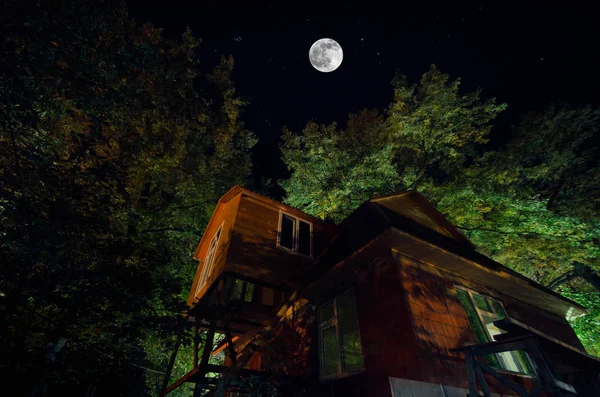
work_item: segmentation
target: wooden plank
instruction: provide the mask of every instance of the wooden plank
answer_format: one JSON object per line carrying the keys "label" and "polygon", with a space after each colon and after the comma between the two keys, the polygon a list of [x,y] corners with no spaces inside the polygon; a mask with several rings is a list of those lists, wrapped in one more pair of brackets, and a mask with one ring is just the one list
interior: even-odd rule
{"label": "wooden plank", "polygon": [[474,361],[474,368],[476,376],[478,382],[481,387],[485,397],[491,397],[491,394],[484,376],[482,370],[477,361]]}
{"label": "wooden plank", "polygon": [[477,385],[474,370],[475,363],[474,362],[474,358],[471,354],[467,352],[466,356],[467,374],[469,389],[469,397],[474,397],[478,396]]}
{"label": "wooden plank", "polygon": [[198,325],[195,325],[194,328],[193,350],[193,367],[197,367],[198,365],[198,352],[199,338],[200,340],[199,333],[199,329]]}
{"label": "wooden plank", "polygon": [[205,341],[205,346],[204,344],[203,352],[200,364],[200,366],[204,368],[208,363],[211,353],[213,349],[213,343],[215,332],[216,319],[213,319],[210,326],[209,326]]}
{"label": "wooden plank", "polygon": [[529,393],[524,389],[509,380],[503,376],[499,374],[492,368],[481,362],[477,362],[481,369],[490,375],[504,385],[522,397],[529,397]]}
{"label": "wooden plank", "polygon": [[580,350],[545,333],[527,325],[513,318],[506,318],[494,322],[494,325],[506,331],[510,334],[522,334],[520,335],[532,334],[542,338],[541,342],[547,342],[543,344],[546,347],[554,348],[557,352],[563,356],[567,355],[576,360],[585,360],[588,365],[591,364],[600,367],[600,358],[592,356]]}
{"label": "wooden plank", "polygon": [[196,367],[177,380],[172,384],[163,390],[158,396],[162,397],[168,394],[182,385],[186,382],[188,382],[197,375],[199,371],[199,367]]}
{"label": "wooden plank", "polygon": [[181,343],[181,333],[178,332],[175,344],[170,358],[165,376],[163,380],[162,389],[166,389],[170,380],[171,375],[174,364],[177,354],[179,348]]}
{"label": "wooden plank", "polygon": [[473,345],[450,349],[451,352],[469,352],[474,355],[480,356],[507,351],[518,350],[522,350],[528,348],[524,341],[527,339],[532,339],[532,336],[520,336],[508,340],[491,342]]}

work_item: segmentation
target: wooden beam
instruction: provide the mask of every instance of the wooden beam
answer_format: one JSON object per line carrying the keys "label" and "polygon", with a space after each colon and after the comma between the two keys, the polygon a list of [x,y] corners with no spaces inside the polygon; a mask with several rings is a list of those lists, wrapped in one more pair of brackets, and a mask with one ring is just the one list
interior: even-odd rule
{"label": "wooden beam", "polygon": [[165,376],[163,380],[162,388],[164,391],[167,387],[170,380],[171,375],[174,364],[177,354],[179,348],[181,343],[181,334],[182,333],[178,332],[176,340],[170,359]]}
{"label": "wooden beam", "polygon": [[213,342],[215,333],[216,323],[216,318],[211,320],[211,323],[208,329],[203,350],[203,352],[200,364],[201,367],[205,367],[208,363],[212,350]]}
{"label": "wooden beam", "polygon": [[525,341],[527,339],[533,339],[533,336],[521,336],[501,341],[497,341],[473,345],[450,349],[451,352],[470,352],[474,356],[480,356],[507,351],[518,350],[522,350],[527,348]]}
{"label": "wooden beam", "polygon": [[467,374],[469,389],[469,397],[474,397],[478,396],[477,386],[477,382],[475,376],[474,368],[475,364],[474,362],[474,358],[470,352],[466,352],[466,358]]}
{"label": "wooden beam", "polygon": [[172,384],[163,390],[158,396],[163,397],[172,391],[176,389],[186,382],[189,382],[191,378],[195,376],[199,371],[199,367],[196,367],[177,380]]}
{"label": "wooden beam", "polygon": [[481,362],[476,363],[481,367],[481,369],[490,375],[498,381],[522,397],[530,397],[529,393],[524,389],[509,380],[503,376],[499,374],[492,368]]}
{"label": "wooden beam", "polygon": [[194,327],[193,351],[193,367],[197,367],[199,362],[198,359],[198,352],[199,338],[200,340],[199,333],[199,327],[197,323]]}
{"label": "wooden beam", "polygon": [[491,395],[486,381],[482,371],[481,367],[479,366],[477,361],[474,361],[473,364],[477,380],[483,391],[485,397],[491,397]]}
{"label": "wooden beam", "polygon": [[[228,342],[225,341],[225,343],[223,343],[216,349],[212,352],[213,357],[214,356],[223,350],[228,347]],[[235,343],[235,341],[239,339],[239,337],[237,336],[233,336],[232,338],[232,342]]]}
{"label": "wooden beam", "polygon": [[538,336],[543,346],[547,351],[551,351],[552,347],[560,356],[568,356],[577,362],[584,361],[589,366],[600,368],[600,358],[590,355],[585,352],[580,350],[573,346],[555,338],[541,331],[527,325],[513,318],[508,317],[504,319],[495,321],[494,323],[497,327],[506,331],[510,334],[526,335],[528,334]]}

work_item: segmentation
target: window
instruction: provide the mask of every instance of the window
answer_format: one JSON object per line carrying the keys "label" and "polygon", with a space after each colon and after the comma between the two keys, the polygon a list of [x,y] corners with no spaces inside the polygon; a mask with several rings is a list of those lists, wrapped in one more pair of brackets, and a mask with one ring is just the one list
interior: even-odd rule
{"label": "window", "polygon": [[312,256],[312,223],[305,221],[282,212],[280,212],[280,216],[278,240],[278,246],[283,247],[292,251],[308,256]]}
{"label": "window", "polygon": [[252,303],[254,296],[254,284],[244,281],[235,278],[232,288],[231,295],[231,299],[241,301]]}
{"label": "window", "polygon": [[[463,288],[456,288],[459,300],[466,312],[468,319],[479,343],[484,343],[495,341],[495,336],[506,332],[493,325],[493,322],[507,317],[506,312],[501,302],[479,293]],[[535,374],[532,363],[526,353],[522,351],[508,351],[487,356],[486,358],[490,366],[524,374]]]}
{"label": "window", "polygon": [[321,378],[360,371],[363,367],[363,359],[353,291],[350,290],[320,307],[318,311],[319,331],[319,353],[321,372]]}
{"label": "window", "polygon": [[221,225],[211,240],[207,253],[205,257],[204,264],[197,286],[195,295],[197,295],[205,284],[210,274],[211,269],[216,255],[218,244],[223,228],[223,223]]}

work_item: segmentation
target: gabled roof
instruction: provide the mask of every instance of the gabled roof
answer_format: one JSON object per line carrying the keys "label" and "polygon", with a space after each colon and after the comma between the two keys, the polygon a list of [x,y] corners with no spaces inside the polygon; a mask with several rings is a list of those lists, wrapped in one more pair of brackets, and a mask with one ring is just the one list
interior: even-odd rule
{"label": "gabled roof", "polygon": [[466,248],[475,249],[475,246],[464,236],[428,201],[417,191],[408,191],[372,198],[370,201],[381,205],[386,208],[423,226],[450,239]]}

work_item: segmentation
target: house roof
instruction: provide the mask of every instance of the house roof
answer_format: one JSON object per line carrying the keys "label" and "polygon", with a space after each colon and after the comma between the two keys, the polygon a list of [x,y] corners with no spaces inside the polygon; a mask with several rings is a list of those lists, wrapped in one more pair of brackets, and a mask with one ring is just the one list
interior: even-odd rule
{"label": "house roof", "polygon": [[[464,236],[430,203],[417,191],[406,191],[388,195],[375,197],[367,201],[337,227],[337,233],[323,253],[314,260],[318,265],[313,267],[313,271],[305,277],[307,282],[317,279],[375,238],[391,228],[398,233],[415,238],[440,252],[445,252],[461,258],[471,266],[488,269],[488,272],[498,275],[502,274],[502,279],[510,279],[516,285],[527,286],[528,291],[537,290],[540,296],[534,300],[539,303],[544,295],[563,308],[568,306],[574,308],[575,312],[581,314],[587,311],[584,307],[539,284],[517,272],[476,251],[475,246]],[[220,198],[207,227],[211,224],[219,206],[224,204],[241,194],[274,208],[278,208],[322,224],[335,225],[309,215],[297,209],[236,185]],[[197,259],[198,250],[206,236],[204,234],[193,257]]]}
{"label": "house roof", "polygon": [[407,191],[388,195],[374,197],[370,201],[381,205],[389,209],[394,212],[412,220],[452,240],[461,245],[471,249],[475,249],[474,244],[459,232],[457,228],[451,223],[427,200],[418,191]]}
{"label": "house roof", "polygon": [[[458,273],[463,273],[463,277],[476,277],[493,289],[492,283],[497,283],[496,289],[506,292],[517,298],[563,316],[574,317],[585,313],[586,309],[575,302],[478,252],[475,246],[454,227],[438,210],[416,191],[408,191],[374,198],[362,205],[338,226],[338,233],[323,253],[317,259],[318,263],[306,280],[335,279],[330,270],[345,262],[357,252],[378,239],[387,231],[394,230],[393,236],[402,236],[405,242],[412,241],[407,244],[399,244],[399,237],[388,241],[390,249],[398,247],[407,252],[412,252],[412,258],[427,263],[436,262],[438,267]],[[451,258],[454,264],[443,263]]]}

